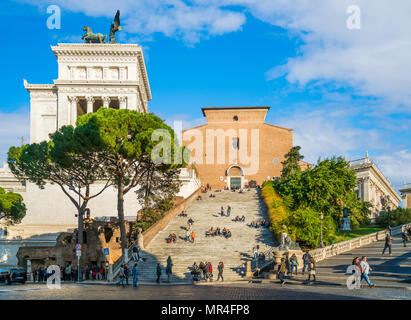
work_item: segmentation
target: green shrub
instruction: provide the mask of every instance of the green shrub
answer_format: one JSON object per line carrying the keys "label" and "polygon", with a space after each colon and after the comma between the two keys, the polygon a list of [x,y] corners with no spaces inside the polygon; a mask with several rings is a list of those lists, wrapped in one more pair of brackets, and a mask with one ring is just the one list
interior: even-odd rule
{"label": "green shrub", "polygon": [[157,210],[154,209],[149,207],[144,209],[143,208],[142,219],[134,224],[136,229],[141,228],[143,232],[144,231],[151,227],[153,225],[163,217],[163,214]]}
{"label": "green shrub", "polygon": [[[393,227],[411,222],[411,209],[398,208],[390,212],[390,223]],[[379,226],[386,227],[388,224],[388,213],[386,212],[382,212],[384,213],[380,213],[376,220],[376,224],[381,225]]]}

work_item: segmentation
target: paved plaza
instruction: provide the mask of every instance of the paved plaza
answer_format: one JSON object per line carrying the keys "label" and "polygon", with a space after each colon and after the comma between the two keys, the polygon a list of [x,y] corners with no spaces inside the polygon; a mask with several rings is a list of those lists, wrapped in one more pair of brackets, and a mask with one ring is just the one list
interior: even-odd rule
{"label": "paved plaza", "polygon": [[344,287],[312,286],[290,284],[282,289],[278,284],[268,283],[253,284],[245,283],[244,284],[210,285],[199,286],[187,285],[162,286],[144,285],[134,289],[130,286],[124,288],[113,285],[91,285],[63,284],[61,289],[49,290],[46,285],[31,284],[7,286],[0,285],[0,300],[85,300],[201,300],[324,300],[328,299],[335,300],[358,300],[381,299],[398,300],[411,299],[411,291],[405,290],[376,288],[372,289],[366,288],[358,290],[350,290]]}

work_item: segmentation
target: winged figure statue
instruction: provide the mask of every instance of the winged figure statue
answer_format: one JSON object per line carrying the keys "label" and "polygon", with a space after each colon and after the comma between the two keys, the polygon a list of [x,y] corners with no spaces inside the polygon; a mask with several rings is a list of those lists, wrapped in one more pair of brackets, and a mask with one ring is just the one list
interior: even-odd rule
{"label": "winged figure statue", "polygon": [[112,21],[111,25],[109,37],[109,43],[117,43],[115,36],[115,33],[118,31],[122,30],[122,28],[120,25],[120,10],[117,10],[116,14],[114,18],[114,24]]}

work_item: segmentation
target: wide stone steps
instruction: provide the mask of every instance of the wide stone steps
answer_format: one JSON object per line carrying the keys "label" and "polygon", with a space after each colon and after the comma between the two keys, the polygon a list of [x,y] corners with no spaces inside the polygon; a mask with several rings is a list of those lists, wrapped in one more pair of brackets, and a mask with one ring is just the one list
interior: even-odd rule
{"label": "wide stone steps", "polygon": [[[173,259],[173,275],[172,282],[179,281],[191,281],[192,277],[190,268],[195,261],[198,265],[201,261],[211,261],[215,281],[218,273],[217,268],[219,261],[223,261],[225,267],[223,275],[225,281],[230,280],[240,280],[245,272],[245,262],[251,259],[252,249],[257,243],[260,247],[260,251],[266,251],[277,244],[268,228],[251,228],[246,225],[252,221],[262,218],[268,219],[265,208],[256,190],[252,189],[243,193],[229,191],[215,192],[216,198],[209,198],[210,192],[201,195],[203,200],[195,200],[187,209],[187,217],[178,216],[171,220],[167,227],[156,235],[145,249],[139,254],[147,260],[139,265],[139,280],[144,281],[154,281],[156,277],[156,268],[158,261],[163,269],[163,278],[166,279],[165,268],[168,255]],[[232,234],[232,238],[226,239],[222,236],[206,237],[205,233],[211,227],[228,228]],[[188,218],[195,220],[192,229],[196,235],[194,243],[184,241]],[[174,233],[178,236],[176,243],[166,243],[166,239],[170,233]],[[231,213],[230,217],[219,215],[222,205],[226,214],[227,205],[231,205]],[[231,221],[237,216],[245,216],[245,222],[239,222]],[[133,266],[135,262],[130,262],[129,267]]]}

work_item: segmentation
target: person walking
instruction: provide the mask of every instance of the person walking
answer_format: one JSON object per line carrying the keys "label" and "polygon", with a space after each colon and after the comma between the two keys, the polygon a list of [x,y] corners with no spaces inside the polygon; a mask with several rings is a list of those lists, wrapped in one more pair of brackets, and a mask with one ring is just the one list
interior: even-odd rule
{"label": "person walking", "polygon": [[221,208],[220,215],[223,216],[224,216],[224,208],[222,205]]}
{"label": "person walking", "polygon": [[392,253],[392,238],[390,234],[390,233],[387,232],[386,234],[385,241],[384,250],[383,248],[382,254],[384,254],[386,249],[388,248],[389,250],[389,254],[391,257]]}
{"label": "person walking", "polygon": [[132,269],[133,283],[133,287],[137,287],[138,283],[138,274],[137,263],[135,263],[133,268]]}
{"label": "person walking", "polygon": [[402,233],[403,246],[406,247],[406,243],[409,239],[409,237],[407,229],[404,228],[404,231]]}
{"label": "person walking", "polygon": [[281,286],[284,287],[284,286],[286,282],[285,278],[286,266],[285,258],[281,258],[281,262],[278,267],[277,274],[277,276],[280,281]]}
{"label": "person walking", "polygon": [[157,266],[156,271],[157,277],[156,282],[159,283],[160,283],[160,280],[162,272],[161,268],[160,263],[157,263]]}
{"label": "person walking", "polygon": [[195,233],[193,230],[190,235],[191,241],[192,242],[194,243],[195,239]]}
{"label": "person walking", "polygon": [[[290,259],[291,269],[291,275],[297,275],[298,273],[298,260],[296,255],[294,254],[293,254]],[[295,274],[294,272],[295,269]]]}
{"label": "person walking", "polygon": [[227,217],[229,217],[231,213],[231,208],[228,204],[227,211]]}
{"label": "person walking", "polygon": [[369,286],[370,287],[375,287],[375,284],[372,283],[369,278],[369,272],[372,271],[367,261],[367,257],[365,256],[363,256],[361,262],[360,261],[361,269],[361,282],[364,278]]}
{"label": "person walking", "polygon": [[218,267],[217,266],[218,272],[218,277],[216,281],[218,281],[221,277],[221,279],[224,283],[223,274],[224,265],[222,261],[220,261]]}
{"label": "person walking", "polygon": [[209,262],[206,261],[205,263],[204,272],[205,281],[207,282],[207,281],[210,277],[210,267]]}
{"label": "person walking", "polygon": [[307,249],[302,257],[303,261],[303,266],[302,273],[304,274],[306,269],[308,266],[310,262],[311,255],[310,255],[308,250]]}
{"label": "person walking", "polygon": [[124,274],[126,282],[127,287],[129,285],[128,281],[129,275],[129,269],[127,264],[125,265],[124,266]]}
{"label": "person walking", "polygon": [[118,285],[122,285],[124,288],[124,282],[125,274],[124,265],[122,265],[120,266],[119,275],[119,280],[117,284]]}
{"label": "person walking", "polygon": [[135,245],[132,249],[132,256],[134,261],[137,262],[140,260],[138,247],[136,246]]}
{"label": "person walking", "polygon": [[168,279],[168,283],[172,282],[171,281],[172,271],[172,265],[173,267],[171,256],[169,256],[167,260],[166,272]]}
{"label": "person walking", "polygon": [[309,284],[311,280],[311,276],[313,276],[314,283],[316,280],[316,265],[315,261],[313,257],[311,257],[310,260],[308,267],[309,276],[308,277],[308,284]]}

